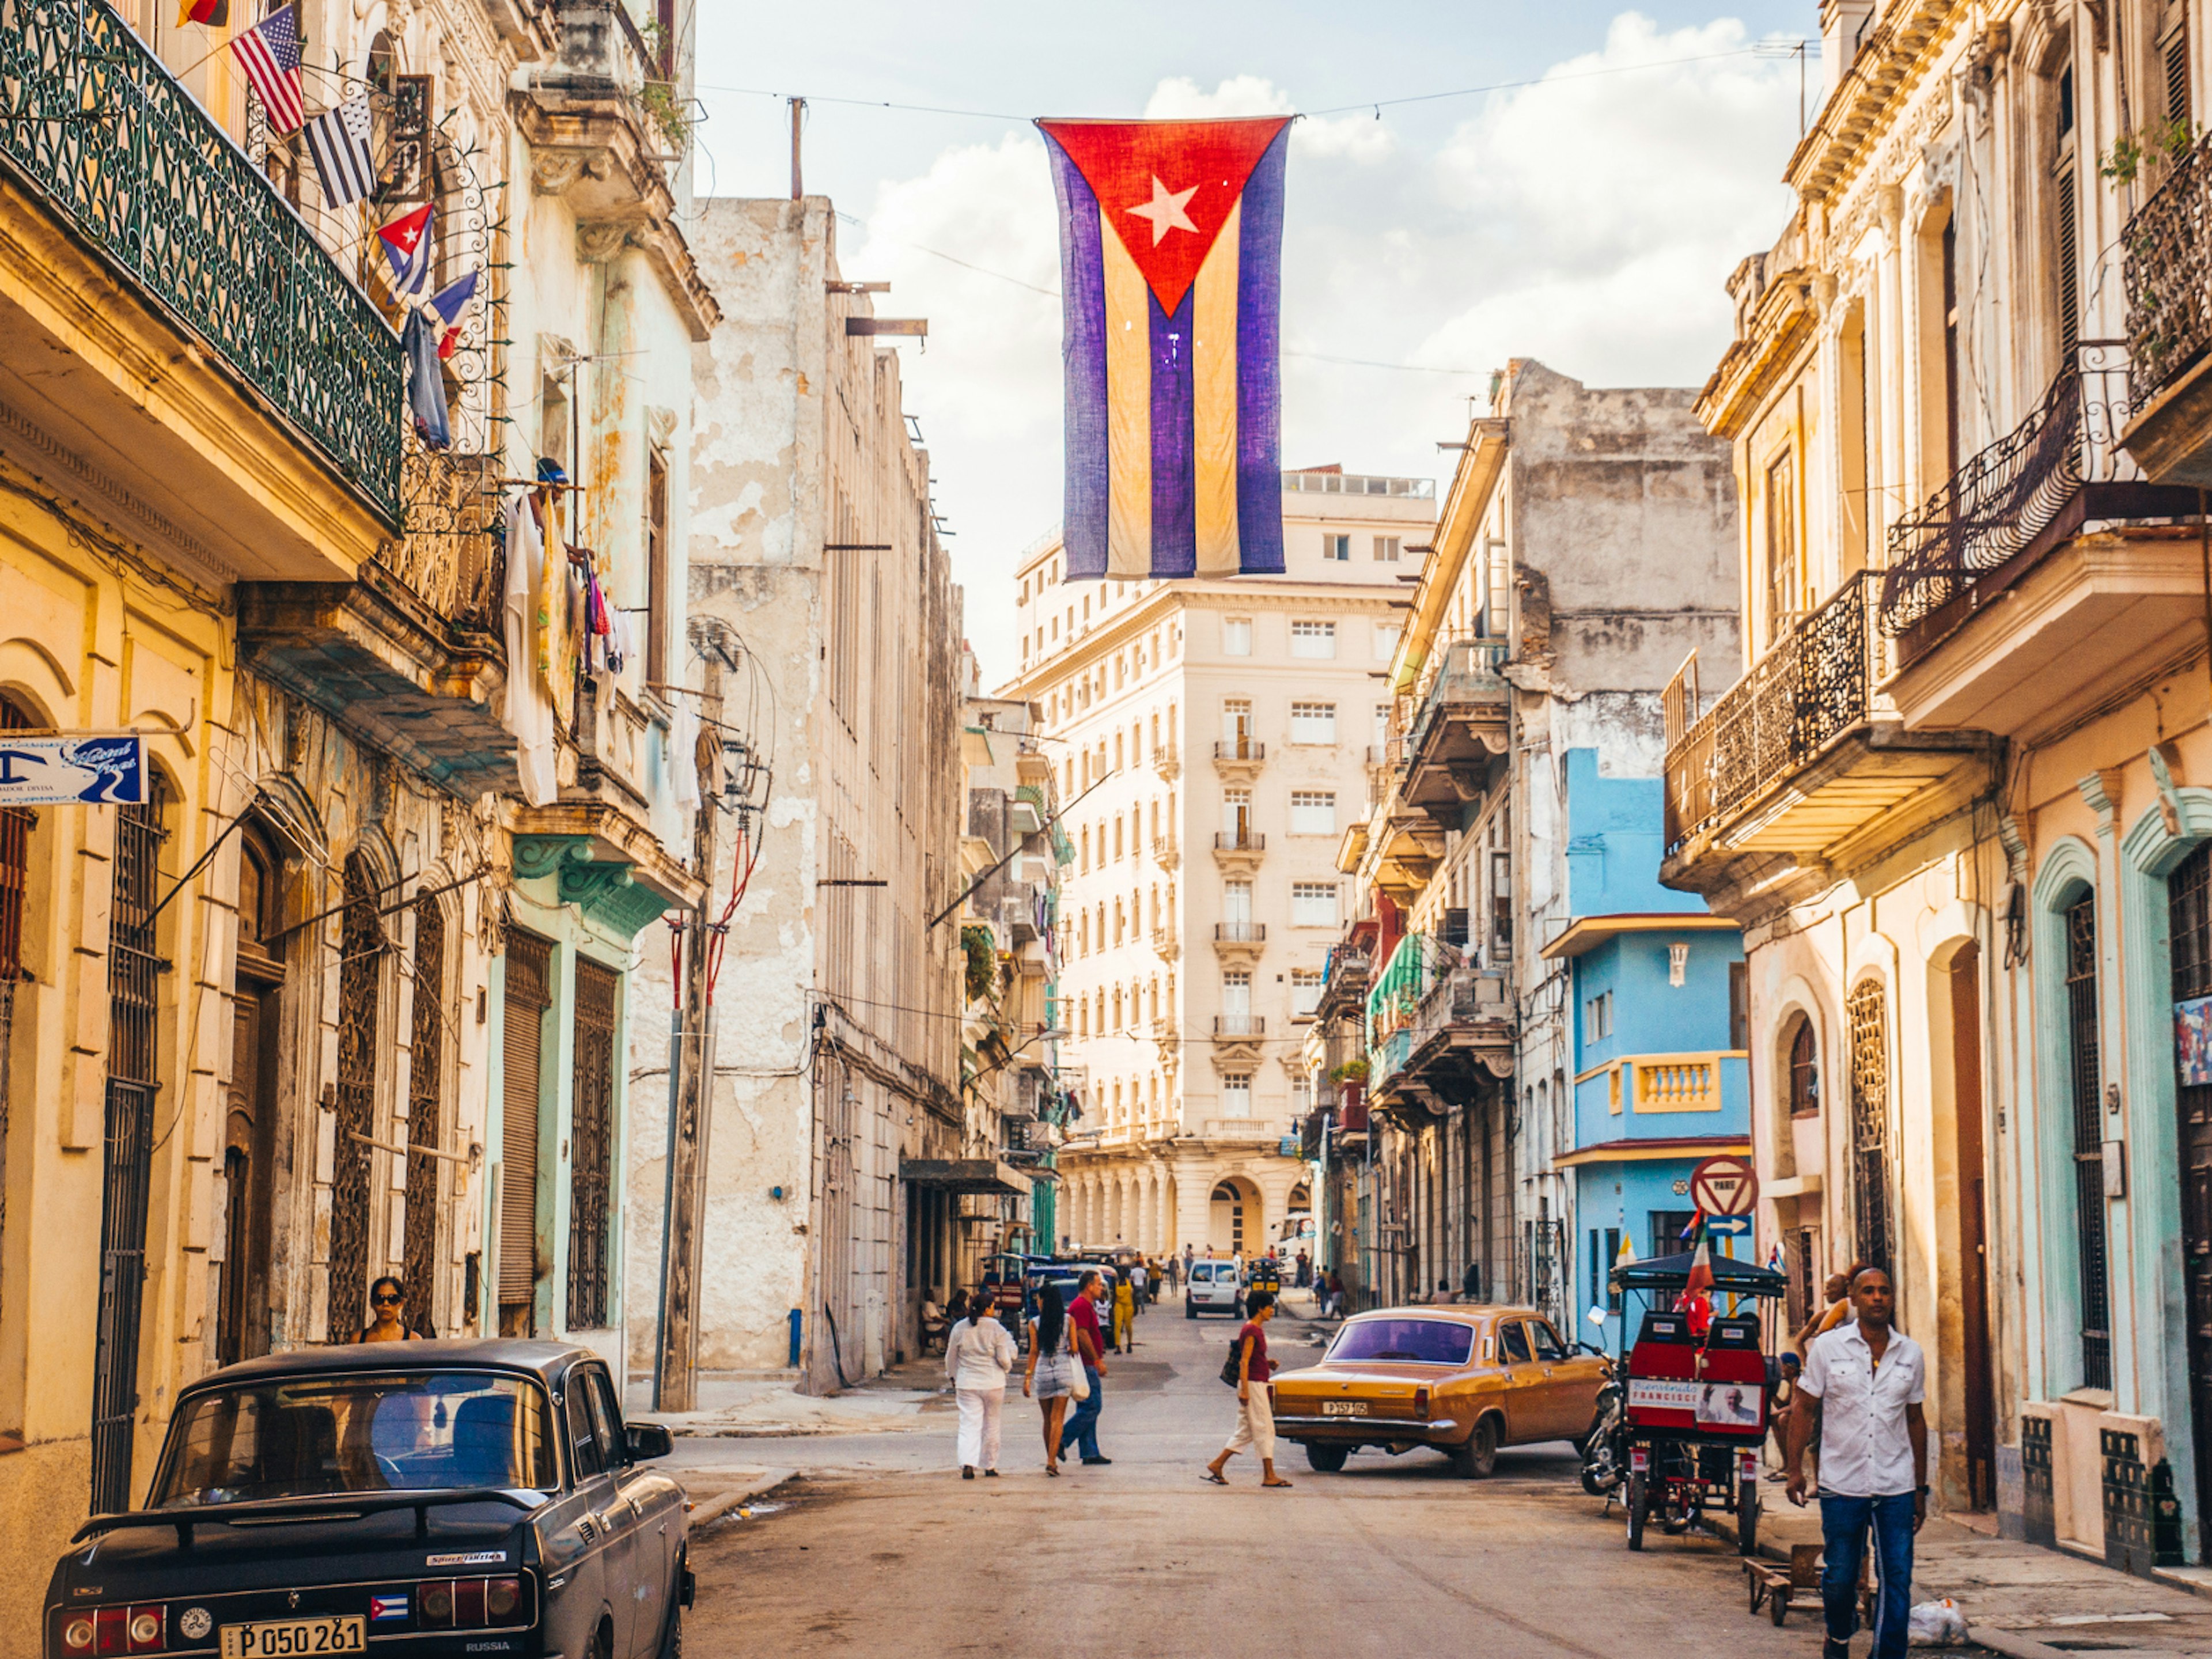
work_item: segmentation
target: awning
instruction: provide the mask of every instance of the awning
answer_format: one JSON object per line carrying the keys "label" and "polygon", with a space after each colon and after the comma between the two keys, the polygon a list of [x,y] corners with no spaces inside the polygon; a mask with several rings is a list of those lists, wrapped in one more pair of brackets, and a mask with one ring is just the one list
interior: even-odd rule
{"label": "awning", "polygon": [[1030,1176],[1003,1162],[992,1159],[900,1159],[899,1179],[910,1185],[933,1188],[957,1194],[1028,1195],[1032,1188]]}
{"label": "awning", "polygon": [[1723,1154],[1749,1158],[1753,1149],[1747,1135],[1717,1135],[1713,1136],[1643,1137],[1599,1143],[1553,1156],[1554,1168],[1571,1168],[1585,1164],[1669,1160],[1696,1160]]}

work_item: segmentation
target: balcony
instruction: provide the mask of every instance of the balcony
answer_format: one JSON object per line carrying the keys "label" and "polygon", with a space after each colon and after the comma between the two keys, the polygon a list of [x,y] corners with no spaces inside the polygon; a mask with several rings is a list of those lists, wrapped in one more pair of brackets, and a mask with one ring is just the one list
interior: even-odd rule
{"label": "balcony", "polygon": [[1214,947],[1218,957],[1226,963],[1248,966],[1257,959],[1264,949],[1267,931],[1265,924],[1244,921],[1218,922],[1214,928]]}
{"label": "balcony", "polygon": [[1698,720],[1697,663],[1693,656],[1667,690],[1663,883],[1709,896],[1738,894],[1747,883],[1785,872],[1790,860],[1814,875],[1830,865],[1847,865],[1869,848],[1892,845],[1971,797],[1986,773],[1990,744],[1980,733],[1909,732],[1879,689],[1885,676],[1887,643],[1876,623],[1881,573],[1856,574],[1778,642]]}
{"label": "balcony", "polygon": [[1163,961],[1171,963],[1178,960],[1181,955],[1181,936],[1178,930],[1171,927],[1156,927],[1151,931],[1150,940],[1152,949]]}
{"label": "balcony", "polygon": [[1248,782],[1257,775],[1265,761],[1265,745],[1248,736],[1239,736],[1218,741],[1212,749],[1216,771],[1226,781]]}
{"label": "balcony", "polygon": [[398,336],[248,158],[110,8],[69,0],[11,0],[0,32],[0,424],[22,437],[50,483],[137,537],[176,550],[221,579],[349,581],[399,519],[404,367]]}
{"label": "balcony", "polygon": [[[1739,1126],[1746,1120],[1749,1100],[1748,1058],[1739,1051],[1624,1055],[1583,1073],[1578,1081],[1601,1096],[1609,1115],[1633,1116],[1730,1112],[1730,1123]],[[1642,1129],[1643,1133],[1668,1136],[1716,1132],[1717,1127],[1670,1121]],[[1639,1130],[1626,1124],[1619,1132],[1632,1138]]]}
{"label": "balcony", "polygon": [[1462,967],[1449,969],[1413,1003],[1410,1021],[1385,1048],[1393,1067],[1386,1081],[1377,1084],[1378,1105],[1416,1104],[1437,1113],[1472,1101],[1480,1091],[1514,1074],[1518,1024],[1501,975]]}
{"label": "balcony", "polygon": [[632,20],[623,0],[556,0],[559,57],[508,94],[508,107],[530,148],[533,193],[565,198],[577,220],[578,246],[589,256],[603,258],[627,246],[641,251],[696,342],[706,340],[720,316],[719,306],[702,282],[678,222],[676,200],[668,179],[688,143],[686,100]]}
{"label": "balcony", "polygon": [[1173,1071],[1179,1066],[1182,1041],[1181,1027],[1172,1018],[1155,1018],[1150,1024],[1149,1036],[1156,1048],[1163,1069]]}
{"label": "balcony", "polygon": [[685,866],[681,854],[689,849],[665,823],[656,824],[657,796],[651,780],[656,750],[664,756],[667,729],[661,718],[618,689],[605,693],[604,702],[587,688],[574,705],[575,750],[562,754],[563,779],[557,799],[541,808],[517,805],[512,810],[516,878],[553,877],[560,902],[578,904],[596,921],[632,937],[667,910],[694,908],[701,902],[705,884]]}
{"label": "balcony", "polygon": [[2130,217],[2122,234],[2129,352],[2132,370],[2130,417],[2120,427],[2121,442],[2154,482],[2212,488],[2212,235],[2207,233],[2212,206],[2212,137],[2207,137],[2179,158],[2156,190]]}
{"label": "balcony", "polygon": [[1155,745],[1151,755],[1149,763],[1155,773],[1163,781],[1174,782],[1181,775],[1182,768],[1179,750],[1174,744]]}
{"label": "balcony", "polygon": [[1265,1022],[1263,1017],[1245,1013],[1216,1015],[1213,1021],[1213,1035],[1217,1041],[1236,1041],[1256,1039],[1264,1036]]}
{"label": "balcony", "polygon": [[1236,829],[1217,833],[1214,838],[1213,849],[1217,863],[1226,873],[1248,872],[1257,868],[1265,855],[1265,836],[1244,825]]}
{"label": "balcony", "polygon": [[1316,1012],[1316,1018],[1325,1020],[1358,1013],[1364,1009],[1370,978],[1371,958],[1365,951],[1339,946],[1333,948],[1325,962],[1322,997]]}
{"label": "balcony", "polygon": [[1972,458],[1923,508],[1893,528],[1881,609],[1883,629],[1894,638],[1899,673],[1888,688],[1900,717],[1911,730],[1981,730],[2029,738],[2069,721],[2145,662],[2160,660],[2193,644],[2203,623],[2203,575],[2195,530],[2176,530],[2198,511],[2196,489],[2150,483],[2118,441],[2130,404],[2129,351],[2121,342],[2088,342],[2017,428]]}
{"label": "balcony", "polygon": [[1429,813],[1443,828],[1458,830],[1467,804],[1483,796],[1510,748],[1510,687],[1498,673],[1507,649],[1503,641],[1465,637],[1449,641],[1433,650],[1413,699],[1413,712],[1403,734],[1401,799],[1406,805]]}
{"label": "balcony", "polygon": [[499,457],[426,453],[410,442],[405,477],[408,529],[382,544],[351,583],[241,582],[236,591],[241,659],[359,736],[465,800],[513,785],[515,742],[501,714],[507,667],[501,617],[504,562],[491,532]]}
{"label": "balcony", "polygon": [[1429,814],[1418,811],[1401,811],[1382,818],[1370,832],[1373,846],[1375,884],[1401,907],[1409,907],[1425,889],[1445,853],[1447,830]]}
{"label": "balcony", "polygon": [[1179,839],[1172,834],[1153,837],[1150,851],[1154,864],[1164,872],[1174,872],[1181,865]]}

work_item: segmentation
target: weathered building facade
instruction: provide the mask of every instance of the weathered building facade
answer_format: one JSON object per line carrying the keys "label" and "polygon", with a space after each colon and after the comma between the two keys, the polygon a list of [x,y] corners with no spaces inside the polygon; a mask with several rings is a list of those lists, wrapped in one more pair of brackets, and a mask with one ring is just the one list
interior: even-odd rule
{"label": "weathered building facade", "polygon": [[[1,373],[1,722],[14,728],[140,732],[155,761],[154,793],[143,805],[21,808],[0,832],[0,936],[7,952],[0,1117],[0,1522],[22,1560],[49,1555],[87,1510],[121,1508],[142,1493],[176,1387],[217,1363],[358,1332],[374,1277],[401,1277],[418,1328],[582,1334],[613,1326],[623,1069],[615,1061],[637,929],[697,896],[645,662],[680,635],[681,508],[647,506],[657,453],[684,450],[690,343],[714,318],[674,226],[680,155],[649,88],[688,76],[688,46],[672,34],[656,49],[611,5],[423,7],[402,22],[333,3],[299,7],[311,112],[359,94],[373,107],[376,196],[337,207],[280,143],[216,36],[148,4],[107,9],[52,0],[7,33],[0,160],[9,364]],[[434,276],[478,278],[440,369],[451,444],[425,443],[410,417],[403,316],[369,228],[422,204],[434,210]],[[628,392],[562,368],[582,408],[556,434],[537,378],[517,373],[552,342],[621,338]],[[580,490],[543,495],[556,550],[550,586],[508,585],[519,489],[550,453]],[[545,940],[540,1071],[514,1083],[510,951],[533,931]],[[620,667],[568,615],[596,586],[598,615],[633,604],[651,616]],[[631,191],[576,199],[561,158],[628,148]],[[518,772],[517,689],[547,716],[542,787]],[[110,201],[76,190],[64,130],[127,189]],[[85,126],[80,108],[94,78],[149,118]],[[501,1196],[523,1140],[535,1178]],[[259,299],[279,276],[297,301],[273,312]],[[532,125],[549,102],[568,125]]]}
{"label": "weathered building facade", "polygon": [[1060,1152],[1060,1236],[1091,1247],[1257,1253],[1279,1241],[1285,1219],[1311,1209],[1306,1171],[1286,1141],[1310,1104],[1302,1033],[1317,1008],[1324,957],[1341,921],[1334,850],[1346,820],[1364,806],[1367,756],[1380,738],[1378,674],[1396,647],[1406,578],[1419,570],[1435,509],[1430,481],[1348,475],[1334,467],[1283,475],[1286,576],[1264,581],[1068,582],[1057,536],[1035,545],[1017,570],[1023,668],[1011,690],[1041,706],[1076,860],[1063,877],[1058,1024],[1073,1034],[1063,1047],[1081,1113]]}
{"label": "weathered building facade", "polygon": [[[1389,726],[1373,769],[1371,810],[1346,832],[1338,856],[1361,898],[1329,969],[1332,1019],[1362,1022],[1358,1052],[1324,1041],[1312,1056],[1338,1164],[1330,1235],[1361,1299],[1386,1302],[1446,1286],[1536,1304],[1567,1319],[1580,1161],[1642,1162],[1656,1152],[1650,1134],[1611,1153],[1577,1144],[1573,1100],[1586,1074],[1575,1029],[1574,968],[1553,949],[1575,925],[1609,919],[1619,933],[1630,909],[1695,909],[1656,890],[1657,817],[1639,830],[1617,798],[1660,774],[1662,688],[1685,653],[1734,645],[1734,495],[1724,452],[1694,421],[1688,391],[1588,388],[1530,360],[1515,360],[1499,377],[1489,414],[1473,419],[1390,670]],[[1693,1115],[1680,1117],[1676,1159],[1741,1146],[1718,1128],[1729,1057],[1715,1046],[1698,1054],[1606,1052],[1608,1066],[1701,1066]]]}
{"label": "weathered building facade", "polygon": [[[1927,1347],[1937,1501],[1954,1510],[1994,1510],[2007,1532],[2084,1547],[2134,1569],[2204,1557],[2212,1382],[2201,1046],[2191,1023],[2205,990],[2208,736],[2203,558],[2205,152],[2194,143],[2207,73],[2201,4],[1826,6],[1826,101],[1784,170],[1802,204],[1772,249],[1742,263],[1731,282],[1739,324],[1699,411],[1733,446],[1743,500],[1744,678],[1669,747],[1668,878],[1745,924],[1763,1237],[1784,1248],[1804,1294],[1825,1270],[1869,1260],[1896,1277],[1901,1321]],[[2154,1493],[2153,1528],[2129,1492]]]}
{"label": "weathered building facade", "polygon": [[[870,302],[838,270],[831,204],[805,200],[705,200],[693,227],[702,265],[727,314],[696,356],[689,605],[696,633],[724,662],[719,695],[702,699],[702,716],[734,740],[710,903],[728,926],[712,994],[713,1083],[697,1238],[698,1290],[696,1364],[704,1404],[720,1377],[796,1369],[805,1388],[825,1391],[860,1380],[918,1347],[919,1297],[908,1278],[902,1159],[955,1160],[963,1153],[961,888],[960,604],[930,506],[927,464],[902,407],[897,356],[869,337]],[[652,1352],[668,1127],[641,1109],[632,1121],[632,1363]],[[640,1069],[666,1066],[665,1038],[641,1029],[632,1049]]]}

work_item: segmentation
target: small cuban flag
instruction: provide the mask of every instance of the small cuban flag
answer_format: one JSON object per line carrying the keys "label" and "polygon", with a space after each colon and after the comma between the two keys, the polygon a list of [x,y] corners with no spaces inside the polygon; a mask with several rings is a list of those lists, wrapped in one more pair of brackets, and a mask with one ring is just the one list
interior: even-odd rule
{"label": "small cuban flag", "polygon": [[424,295],[428,289],[432,268],[432,204],[426,204],[380,227],[377,233],[390,263],[394,291],[401,299],[410,300]]}
{"label": "small cuban flag", "polygon": [[437,354],[441,360],[449,359],[459,343],[460,317],[472,299],[477,285],[479,273],[471,271],[430,297],[428,305],[441,320],[441,329]]}
{"label": "small cuban flag", "polygon": [[1280,460],[1279,291],[1288,116],[1261,118],[1151,122],[1041,119],[1060,209],[1063,272],[1066,574],[1070,579],[1211,578],[1284,572]]}
{"label": "small cuban flag", "polygon": [[410,1612],[410,1597],[404,1593],[373,1594],[369,1599],[369,1619],[372,1623],[393,1623],[407,1620]]}

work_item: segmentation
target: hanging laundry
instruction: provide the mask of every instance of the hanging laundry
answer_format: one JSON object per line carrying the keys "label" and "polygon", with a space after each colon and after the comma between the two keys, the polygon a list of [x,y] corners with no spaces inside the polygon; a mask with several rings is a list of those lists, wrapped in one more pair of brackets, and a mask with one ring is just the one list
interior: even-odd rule
{"label": "hanging laundry", "polygon": [[521,796],[532,806],[550,805],[557,795],[553,708],[540,676],[535,672],[532,632],[535,599],[543,582],[544,546],[527,493],[517,489],[510,494],[502,507],[507,549],[507,568],[503,595],[503,623],[508,664],[503,721],[518,740],[517,764]]}
{"label": "hanging laundry", "polygon": [[435,325],[420,309],[410,308],[402,330],[402,343],[406,368],[408,398],[416,434],[427,448],[442,452],[452,446],[448,410],[440,361]]}
{"label": "hanging laundry", "polygon": [[[537,499],[544,516],[540,556],[534,562],[532,593],[536,647],[533,661],[549,698],[556,704],[574,683],[568,604],[568,575],[566,559],[544,556],[544,546],[560,544],[556,532],[565,504],[565,491],[550,489],[540,492]],[[544,483],[559,485],[568,483],[564,469],[548,457],[538,461],[536,474]]]}
{"label": "hanging laundry", "polygon": [[667,757],[672,782],[672,796],[675,805],[686,814],[696,811],[700,804],[696,751],[699,730],[698,720],[688,697],[678,697],[667,743]]}

